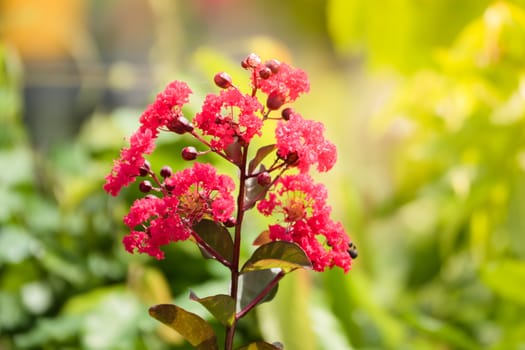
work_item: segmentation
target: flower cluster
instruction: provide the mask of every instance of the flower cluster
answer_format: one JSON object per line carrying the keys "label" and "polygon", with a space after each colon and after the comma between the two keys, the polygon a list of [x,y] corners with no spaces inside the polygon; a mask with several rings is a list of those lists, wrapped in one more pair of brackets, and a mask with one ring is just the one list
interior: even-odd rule
{"label": "flower cluster", "polygon": [[348,253],[349,245],[349,239],[340,223],[333,222],[330,218],[331,208],[326,204],[327,192],[324,185],[314,183],[311,177],[305,173],[280,177],[277,181],[274,188],[266,199],[260,201],[257,206],[258,210],[266,216],[282,217],[281,222],[269,226],[269,239],[295,242],[301,246],[312,262],[314,269],[319,271],[336,266],[343,268],[345,272],[350,269],[351,258]]}
{"label": "flower cluster", "polygon": [[[345,272],[350,269],[352,256],[356,256],[350,241],[341,224],[330,219],[331,209],[326,203],[327,191],[323,185],[314,182],[308,173],[313,166],[322,173],[334,167],[337,156],[335,145],[325,138],[323,124],[304,118],[289,106],[300,96],[310,90],[306,72],[276,60],[262,61],[257,55],[251,54],[241,64],[251,75],[251,93],[242,93],[226,72],[220,72],[213,79],[221,91],[206,95],[201,108],[191,122],[183,116],[182,107],[188,102],[191,90],[185,83],[177,81],[171,83],[142,114],[138,130],[131,136],[128,147],[123,149],[106,179],[104,189],[112,195],[117,195],[123,187],[135,181],[140,176],[148,178],[140,182],[139,189],[148,195],[135,201],[124,221],[131,231],[124,239],[124,245],[129,252],[146,253],[159,259],[164,257],[161,246],[197,235],[193,230],[194,225],[204,219],[212,220],[223,226],[242,225],[243,212],[255,206],[264,215],[280,219],[268,228],[270,240],[293,242],[303,249],[315,270],[320,271],[336,266],[341,267]],[[231,193],[236,189],[234,181],[227,176],[218,174],[213,166],[196,162],[192,167],[173,173],[170,168],[164,167],[158,177],[143,156],[153,153],[155,141],[160,131],[192,135],[206,150],[199,151],[191,145],[182,150],[182,159],[193,160],[205,153],[213,152],[238,167],[241,183],[238,188],[245,188],[244,193],[238,193],[237,205]],[[260,133],[265,123],[275,123],[275,145],[268,145],[260,149],[250,162],[248,158],[248,146]],[[264,165],[262,160],[273,153],[273,163]],[[231,147],[237,149],[237,156],[232,155]]]}

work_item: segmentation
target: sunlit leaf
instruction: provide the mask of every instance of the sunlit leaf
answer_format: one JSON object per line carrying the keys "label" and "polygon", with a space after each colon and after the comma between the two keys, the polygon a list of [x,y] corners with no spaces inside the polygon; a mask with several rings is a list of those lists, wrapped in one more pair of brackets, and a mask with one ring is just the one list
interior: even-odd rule
{"label": "sunlit leaf", "polygon": [[271,240],[269,236],[269,230],[265,230],[259,234],[256,238],[253,243],[253,245],[258,246],[271,242]]}
{"label": "sunlit leaf", "polygon": [[231,326],[235,316],[235,301],[231,296],[222,294],[207,297],[203,298],[198,298],[197,295],[192,292],[190,294],[190,299],[198,302],[202,305],[218,320],[225,326]]}
{"label": "sunlit leaf", "polygon": [[242,272],[275,268],[280,268],[286,273],[294,270],[298,268],[313,268],[310,260],[302,249],[296,244],[291,242],[277,241],[265,244],[259,247],[252,255],[242,268]]}
{"label": "sunlit leaf", "polygon": [[[194,231],[210,246],[220,254],[224,258],[229,261],[232,261],[233,251],[233,241],[229,232],[225,227],[211,220],[204,219],[193,226]],[[212,258],[201,246],[200,248],[203,256],[207,258]]]}
{"label": "sunlit leaf", "polygon": [[255,342],[257,343],[252,343],[248,345],[240,347],[236,350],[280,350],[284,349],[283,347],[265,342]]}
{"label": "sunlit leaf", "polygon": [[251,174],[262,161],[268,155],[276,149],[276,144],[271,144],[262,147],[257,150],[256,154],[253,159],[249,162],[248,173]]}
{"label": "sunlit leaf", "polygon": [[[242,310],[247,306],[272,282],[281,271],[278,269],[268,269],[266,270],[261,270],[251,271],[244,273],[240,276],[239,291],[240,298],[238,308]],[[267,302],[273,299],[273,298],[277,292],[278,286],[277,284],[259,303]]]}
{"label": "sunlit leaf", "polygon": [[165,324],[176,331],[188,341],[192,345],[197,349],[202,350],[214,350],[218,348],[215,332],[207,322],[197,315],[189,312],[175,305],[169,304],[161,304],[153,306],[149,309],[150,316]]}

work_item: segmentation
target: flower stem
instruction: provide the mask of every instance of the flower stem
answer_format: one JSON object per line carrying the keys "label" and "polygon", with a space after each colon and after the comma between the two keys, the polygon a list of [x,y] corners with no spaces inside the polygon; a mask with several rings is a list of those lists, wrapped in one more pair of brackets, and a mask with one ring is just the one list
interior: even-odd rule
{"label": "flower stem", "polygon": [[254,308],[260,301],[264,299],[285,275],[284,271],[281,270],[272,280],[244,309],[240,311],[236,314],[235,319],[237,320],[241,318]]}
{"label": "flower stem", "polygon": [[[234,247],[231,268],[231,281],[230,294],[237,306],[238,293],[239,271],[239,265],[241,241],[241,233],[244,214],[244,199],[245,185],[247,177],[246,171],[248,151],[248,145],[243,147],[242,161],[239,166],[240,172],[239,191],[237,201],[237,214],[234,237]],[[236,327],[237,317],[233,322],[231,326],[226,329],[225,346],[225,350],[233,350],[233,343]]]}

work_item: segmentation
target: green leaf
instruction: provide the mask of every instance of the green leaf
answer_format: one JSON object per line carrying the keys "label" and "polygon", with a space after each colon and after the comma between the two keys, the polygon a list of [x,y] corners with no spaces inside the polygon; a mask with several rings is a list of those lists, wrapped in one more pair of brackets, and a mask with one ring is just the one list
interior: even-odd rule
{"label": "green leaf", "polygon": [[[234,244],[230,234],[225,227],[211,220],[204,219],[193,226],[193,230],[210,246],[219,253],[222,257],[231,262],[233,255]],[[199,245],[202,255],[206,258],[211,258],[211,256]]]}
{"label": "green leaf", "polygon": [[206,321],[197,315],[187,311],[175,305],[169,304],[160,304],[150,307],[149,312],[150,316],[165,324],[176,331],[188,341],[193,346],[197,349],[204,350],[218,350],[217,339],[214,331]]}
{"label": "green leaf", "polygon": [[282,350],[284,347],[279,343],[270,344],[270,343],[259,341],[261,342],[255,342],[237,349],[238,350]]}
{"label": "green leaf", "polygon": [[235,314],[235,303],[234,299],[230,296],[221,294],[207,297],[203,298],[198,298],[194,292],[190,292],[190,299],[198,302],[202,305],[222,324],[227,327],[231,326],[234,320]]}
{"label": "green leaf", "polygon": [[263,245],[258,248],[244,265],[241,271],[242,273],[250,271],[276,268],[280,268],[286,273],[290,272],[298,268],[306,268],[311,269],[312,265],[310,260],[302,249],[297,244],[290,242],[279,241],[275,242],[271,242]]}
{"label": "green leaf", "polygon": [[525,284],[525,262],[521,261],[505,260],[488,264],[481,269],[481,278],[486,285],[491,288],[494,292],[502,297],[513,301],[522,305],[525,305],[525,295],[523,292]]}
{"label": "green leaf", "polygon": [[276,149],[276,144],[271,144],[259,148],[256,153],[255,157],[249,162],[248,173],[251,174],[255,169],[262,161],[264,158]]}
{"label": "green leaf", "polygon": [[[239,291],[240,298],[239,301],[239,309],[243,310],[247,306],[261,293],[280,272],[278,269],[268,269],[264,270],[251,271],[244,273],[240,276]],[[277,284],[259,303],[267,302],[273,299],[277,292],[278,286]]]}

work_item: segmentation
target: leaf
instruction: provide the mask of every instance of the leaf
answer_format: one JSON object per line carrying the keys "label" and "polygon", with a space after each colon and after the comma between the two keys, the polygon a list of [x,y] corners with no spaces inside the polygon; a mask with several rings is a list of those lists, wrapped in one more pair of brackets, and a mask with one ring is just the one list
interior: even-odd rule
{"label": "leaf", "polygon": [[[233,255],[234,244],[230,234],[226,228],[219,224],[211,220],[203,219],[193,226],[193,230],[210,246],[215,250],[225,259],[231,262]],[[202,255],[206,258],[212,258],[206,250],[205,250],[199,245]]]}
{"label": "leaf", "polygon": [[481,271],[481,278],[483,282],[497,294],[506,299],[511,300],[522,305],[525,305],[525,295],[523,291],[525,284],[525,262],[521,261],[503,260],[484,266]]}
{"label": "leaf", "polygon": [[[266,194],[270,187],[270,185],[266,186],[263,186],[259,184],[256,177],[249,177],[245,183],[244,210],[247,210],[253,207],[258,200],[263,198]],[[264,171],[265,169],[263,165],[260,166],[261,171]]]}
{"label": "leaf", "polygon": [[149,312],[150,316],[165,324],[176,331],[188,341],[191,345],[200,350],[218,350],[217,339],[214,331],[206,321],[197,315],[187,311],[175,305],[169,304],[161,304],[150,307]]}
{"label": "leaf", "polygon": [[[243,310],[247,306],[263,291],[276,276],[280,273],[280,269],[267,269],[265,270],[261,270],[251,271],[244,273],[240,276],[239,291],[240,298],[239,299],[239,309]],[[272,300],[277,292],[278,286],[277,284],[258,304]]]}
{"label": "leaf", "polygon": [[258,248],[244,265],[241,271],[242,273],[250,271],[276,268],[280,268],[286,273],[290,272],[298,268],[306,268],[311,269],[312,265],[310,260],[302,249],[296,244],[291,242],[278,241],[265,244]]}
{"label": "leaf", "polygon": [[255,342],[237,349],[238,350],[281,350],[285,348],[279,343],[270,344],[270,343],[259,341],[261,342]]}
{"label": "leaf", "polygon": [[256,154],[253,159],[249,162],[248,173],[251,174],[255,169],[262,161],[269,154],[276,149],[276,144],[271,144],[259,148],[256,153]]}
{"label": "leaf", "polygon": [[257,236],[253,243],[253,245],[258,246],[271,242],[271,240],[269,236],[269,230],[264,230]]}
{"label": "leaf", "polygon": [[225,150],[226,155],[237,165],[240,165],[242,161],[242,148],[239,142],[235,141],[228,145]]}
{"label": "leaf", "polygon": [[190,295],[190,299],[198,302],[202,305],[222,324],[227,327],[231,326],[234,320],[235,314],[235,301],[231,296],[222,294],[207,297],[203,298],[198,298],[195,293],[191,292]]}

